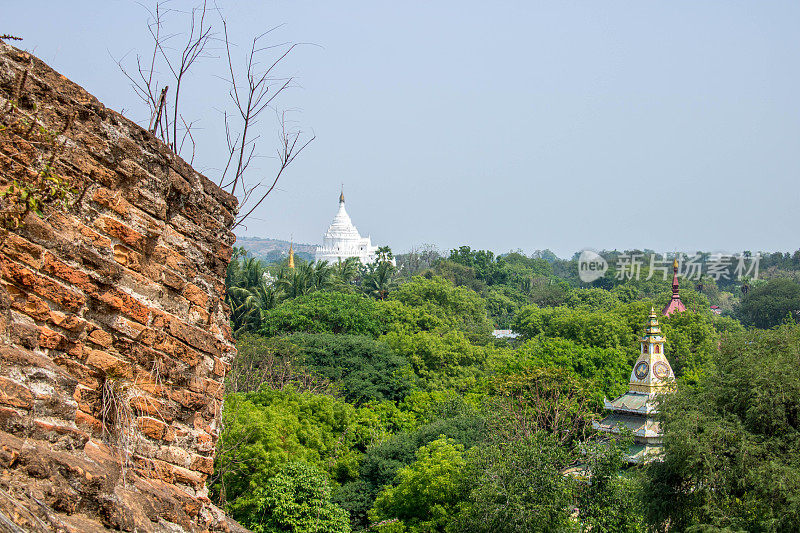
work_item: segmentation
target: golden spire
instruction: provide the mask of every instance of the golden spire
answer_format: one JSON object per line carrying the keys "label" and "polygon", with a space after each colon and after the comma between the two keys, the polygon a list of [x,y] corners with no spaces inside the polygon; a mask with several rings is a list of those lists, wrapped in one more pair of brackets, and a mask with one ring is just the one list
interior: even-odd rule
{"label": "golden spire", "polygon": [[290,246],[288,264],[288,268],[293,269],[295,268],[293,245],[292,241],[291,243],[290,241]]}
{"label": "golden spire", "polygon": [[343,185],[342,183],[341,191],[339,199],[340,204],[345,202],[345,200],[343,192]]}

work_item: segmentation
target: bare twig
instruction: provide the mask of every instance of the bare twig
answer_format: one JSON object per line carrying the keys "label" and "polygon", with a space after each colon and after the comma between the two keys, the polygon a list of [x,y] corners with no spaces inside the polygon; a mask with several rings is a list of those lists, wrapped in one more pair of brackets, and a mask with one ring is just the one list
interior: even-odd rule
{"label": "bare twig", "polygon": [[162,90],[160,95],[159,102],[156,114],[154,118],[151,115],[151,121],[148,129],[151,133],[155,133],[159,124],[160,123],[163,109],[166,102],[166,95],[168,90],[168,86],[165,86]]}
{"label": "bare twig", "polygon": [[[276,26],[253,38],[247,48],[241,68],[235,58],[235,45],[230,38],[226,20],[220,15],[224,45],[229,95],[235,112],[222,111],[228,153],[216,183],[238,198],[240,214],[233,225],[238,226],[261,205],[296,157],[314,140],[314,136],[307,138],[302,131],[287,128],[286,111],[281,112],[274,108],[279,95],[294,85],[294,78],[277,76],[278,67],[298,45],[289,43],[264,44],[264,39],[281,26]],[[175,10],[164,9],[164,2],[157,2],[154,9],[145,8],[149,16],[147,28],[154,47],[145,59],[136,55],[136,71],[132,75],[123,67],[122,59],[116,61],[137,95],[149,109],[148,130],[154,133],[177,154],[182,156],[187,140],[192,146],[190,163],[194,162],[197,146],[193,127],[196,122],[185,119],[181,109],[181,89],[186,86],[187,74],[200,58],[207,57],[211,42],[216,39],[209,17],[209,10],[221,11],[217,7],[209,8],[206,0],[188,14],[188,27],[185,33],[169,33],[166,29],[166,18]],[[260,156],[258,146],[261,139],[258,126],[261,114],[268,108],[273,109],[279,118],[279,144],[277,152],[277,168],[265,176],[250,166]],[[167,100],[167,84],[159,82],[159,66],[171,80],[174,90]],[[184,44],[177,49],[169,45],[175,38]],[[264,61],[265,54],[272,54],[271,58]]]}

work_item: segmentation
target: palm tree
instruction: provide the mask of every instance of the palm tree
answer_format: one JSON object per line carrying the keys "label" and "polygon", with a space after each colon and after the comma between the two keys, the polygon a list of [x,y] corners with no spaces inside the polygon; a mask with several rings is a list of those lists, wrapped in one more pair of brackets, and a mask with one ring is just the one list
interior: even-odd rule
{"label": "palm tree", "polygon": [[390,261],[382,261],[373,263],[367,266],[367,271],[364,277],[363,287],[366,293],[379,300],[384,300],[388,295],[397,285],[395,280],[396,268]]}
{"label": "palm tree", "polygon": [[354,257],[350,257],[343,261],[340,258],[337,264],[332,267],[335,278],[340,284],[348,286],[355,280],[359,273],[359,269],[360,263],[358,258]]}

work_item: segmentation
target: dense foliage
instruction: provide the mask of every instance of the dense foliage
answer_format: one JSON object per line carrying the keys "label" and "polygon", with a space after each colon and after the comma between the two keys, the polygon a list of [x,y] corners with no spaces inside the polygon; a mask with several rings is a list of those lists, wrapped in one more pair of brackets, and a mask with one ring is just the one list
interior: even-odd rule
{"label": "dense foliage", "polygon": [[[228,272],[228,297],[239,353],[229,374],[215,472],[210,482],[214,499],[253,531],[505,532],[550,531],[634,532],[639,531],[784,531],[800,529],[800,462],[800,374],[800,287],[794,275],[800,254],[765,256],[770,279],[733,281],[705,277],[681,285],[681,296],[689,311],[659,318],[666,338],[665,352],[677,376],[678,392],[663,399],[661,412],[666,447],[662,462],[630,467],[624,460],[630,438],[607,441],[592,429],[592,422],[603,415],[603,399],[620,396],[626,389],[649,309],[661,309],[671,297],[670,282],[644,272],[638,280],[618,276],[613,268],[592,285],[579,282],[575,258],[564,262],[545,250],[528,257],[518,251],[498,256],[491,252],[460,247],[443,258],[431,247],[395,258],[386,247],[372,266],[350,261],[336,263],[262,264],[238,250]],[[495,339],[491,328],[515,330],[519,339]]]}

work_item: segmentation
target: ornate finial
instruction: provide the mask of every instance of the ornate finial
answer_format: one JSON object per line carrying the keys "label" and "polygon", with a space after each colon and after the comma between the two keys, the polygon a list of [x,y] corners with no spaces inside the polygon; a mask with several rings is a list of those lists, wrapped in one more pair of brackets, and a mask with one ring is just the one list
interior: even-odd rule
{"label": "ornate finial", "polygon": [[345,203],[345,200],[343,190],[343,185],[342,183],[340,196],[339,198],[339,202],[341,203]]}
{"label": "ornate finial", "polygon": [[679,263],[677,257],[676,257],[673,262],[673,269],[675,274],[677,274],[679,266]]}
{"label": "ornate finial", "polygon": [[288,268],[293,269],[295,268],[294,256],[293,245],[293,237],[291,237],[290,240],[290,246],[288,262]]}

